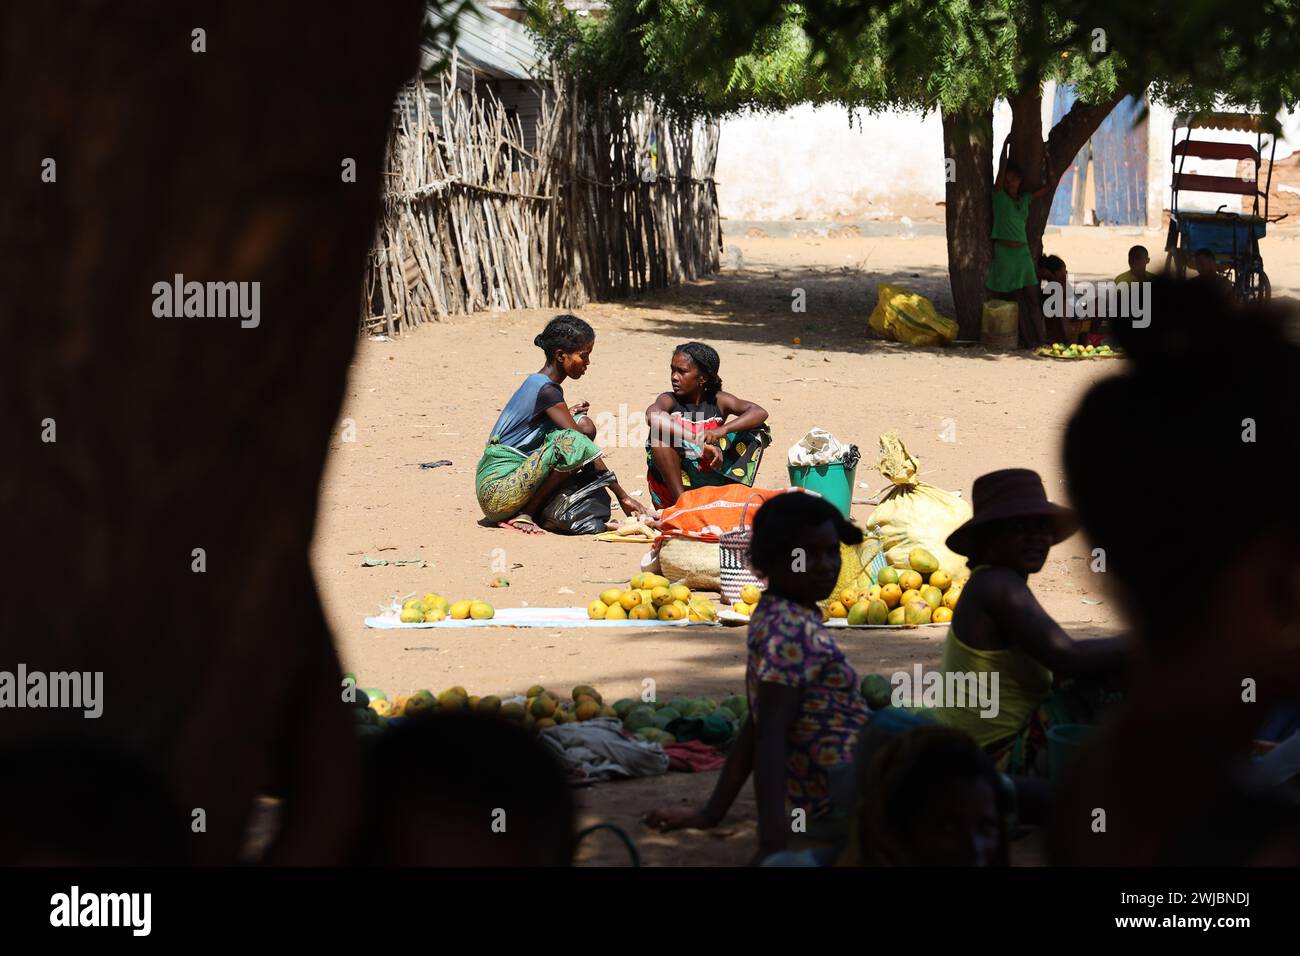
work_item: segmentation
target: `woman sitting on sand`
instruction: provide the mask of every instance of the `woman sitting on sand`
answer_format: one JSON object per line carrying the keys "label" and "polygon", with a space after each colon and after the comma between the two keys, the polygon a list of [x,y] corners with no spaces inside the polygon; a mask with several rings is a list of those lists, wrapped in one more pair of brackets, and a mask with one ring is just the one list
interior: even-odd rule
{"label": "woman sitting on sand", "polygon": [[[941,722],[969,734],[991,755],[999,768],[1011,774],[1045,775],[1046,729],[1056,723],[1092,723],[1103,705],[1117,697],[1100,679],[1116,675],[1126,663],[1127,650],[1121,637],[1075,641],[1042,607],[1029,589],[1028,577],[1042,569],[1051,547],[1072,535],[1078,526],[1071,511],[1048,501],[1039,474],[1028,469],[1007,469],[980,476],[973,484],[974,517],[953,531],[946,541],[948,548],[969,558],[973,574],[964,587],[945,641],[941,669],[945,674],[990,675],[997,705],[990,714],[979,701],[954,702],[930,712]],[[1053,690],[1058,678],[1075,679]]]}
{"label": "woman sitting on sand", "polygon": [[715,349],[696,341],[677,346],[670,365],[672,391],[662,393],[645,413],[650,430],[647,442],[648,484],[655,508],[673,505],[684,490],[733,482],[753,486],[764,448],[771,442],[771,434],[765,423],[769,414],[762,407],[721,390],[720,359]]}
{"label": "woman sitting on sand", "polygon": [[[547,355],[542,370],[527,377],[506,405],[493,428],[475,475],[478,503],[488,521],[528,533],[542,533],[531,515],[544,506],[566,478],[590,463],[598,472],[608,470],[595,443],[595,426],[586,415],[588,403],[566,406],[561,385],[566,378],[580,378],[587,370],[594,345],[594,331],[588,323],[574,315],[566,314],[554,317],[533,341]],[[610,487],[625,514],[643,514],[644,509],[615,481]]]}

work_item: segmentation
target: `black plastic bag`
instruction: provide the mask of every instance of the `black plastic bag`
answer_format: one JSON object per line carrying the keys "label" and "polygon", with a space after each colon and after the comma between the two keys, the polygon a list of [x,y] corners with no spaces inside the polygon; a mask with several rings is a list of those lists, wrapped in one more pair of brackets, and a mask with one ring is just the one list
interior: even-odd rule
{"label": "black plastic bag", "polygon": [[592,535],[604,532],[611,515],[612,504],[607,487],[615,481],[615,474],[609,470],[598,472],[589,466],[581,469],[563,483],[542,509],[541,528],[551,532],[570,535]]}

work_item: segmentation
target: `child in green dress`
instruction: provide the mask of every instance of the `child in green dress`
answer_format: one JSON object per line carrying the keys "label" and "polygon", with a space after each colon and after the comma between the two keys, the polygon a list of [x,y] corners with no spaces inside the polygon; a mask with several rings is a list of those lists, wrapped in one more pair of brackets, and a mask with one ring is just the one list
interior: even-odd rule
{"label": "child in green dress", "polygon": [[[1039,278],[1027,239],[1026,222],[1032,201],[1049,195],[1055,178],[1048,172],[1041,187],[1032,193],[1022,193],[1023,174],[1019,166],[1009,159],[1010,136],[1004,146],[1001,167],[995,184],[992,203],[993,221],[991,236],[993,243],[993,257],[986,279],[986,286],[990,298],[1012,299],[1018,302],[1020,319],[1020,343],[1022,347],[1037,348],[1047,340],[1039,297]],[[1065,339],[1063,322],[1059,330],[1059,339]]]}

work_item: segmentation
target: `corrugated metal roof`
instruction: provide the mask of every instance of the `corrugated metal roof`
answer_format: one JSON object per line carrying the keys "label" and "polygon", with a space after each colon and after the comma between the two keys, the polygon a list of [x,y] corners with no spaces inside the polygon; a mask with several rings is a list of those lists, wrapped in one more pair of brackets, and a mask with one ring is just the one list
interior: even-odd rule
{"label": "corrugated metal roof", "polygon": [[[545,69],[545,57],[527,28],[513,20],[474,2],[470,11],[459,19],[456,47],[460,59],[478,72],[497,78],[530,79]],[[426,69],[444,52],[424,43],[422,50],[422,68]],[[427,15],[432,23],[442,22],[443,16],[439,10],[430,9]]]}

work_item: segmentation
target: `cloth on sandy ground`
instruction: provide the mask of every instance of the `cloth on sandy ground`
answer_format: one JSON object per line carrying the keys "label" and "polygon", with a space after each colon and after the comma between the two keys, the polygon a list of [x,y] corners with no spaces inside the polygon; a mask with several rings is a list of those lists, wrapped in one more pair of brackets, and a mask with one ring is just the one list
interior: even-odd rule
{"label": "cloth on sandy ground", "polygon": [[601,451],[590,438],[572,429],[556,429],[547,433],[539,447],[527,454],[501,442],[495,435],[485,448],[476,471],[475,484],[478,503],[486,518],[492,521],[504,521],[518,514],[550,473],[555,470],[568,474],[575,472],[600,457]]}
{"label": "cloth on sandy ground", "polygon": [[612,718],[595,718],[587,721],[559,725],[539,733],[539,738],[556,756],[567,770],[579,774],[585,781],[595,781],[658,775],[668,771],[669,757],[660,745],[628,738],[623,733],[620,721]]}
{"label": "cloth on sandy ground", "polygon": [[443,630],[467,628],[517,627],[522,628],[557,628],[574,629],[581,628],[694,627],[710,627],[721,626],[718,622],[679,620],[675,621],[643,620],[616,620],[590,619],[586,607],[526,607],[499,609],[491,619],[446,619],[436,622],[401,623],[397,613],[390,610],[381,616],[365,617],[365,627],[377,629],[400,629]]}
{"label": "cloth on sandy ground", "polygon": [[[674,397],[670,417],[684,429],[686,437],[683,447],[676,449],[680,462],[683,490],[707,486],[716,486],[731,483],[753,486],[764,448],[771,444],[771,432],[766,424],[754,429],[731,431],[717,443],[723,459],[717,468],[707,467],[701,462],[701,443],[692,439],[702,432],[723,426],[724,416],[716,403],[707,401],[692,405],[681,403]],[[654,506],[661,509],[670,498],[671,494],[654,460],[650,439],[646,443],[647,483]]]}
{"label": "cloth on sandy ground", "polygon": [[701,772],[720,769],[725,763],[725,756],[715,747],[697,740],[662,745],[669,759],[668,769],[672,771],[685,772]]}

